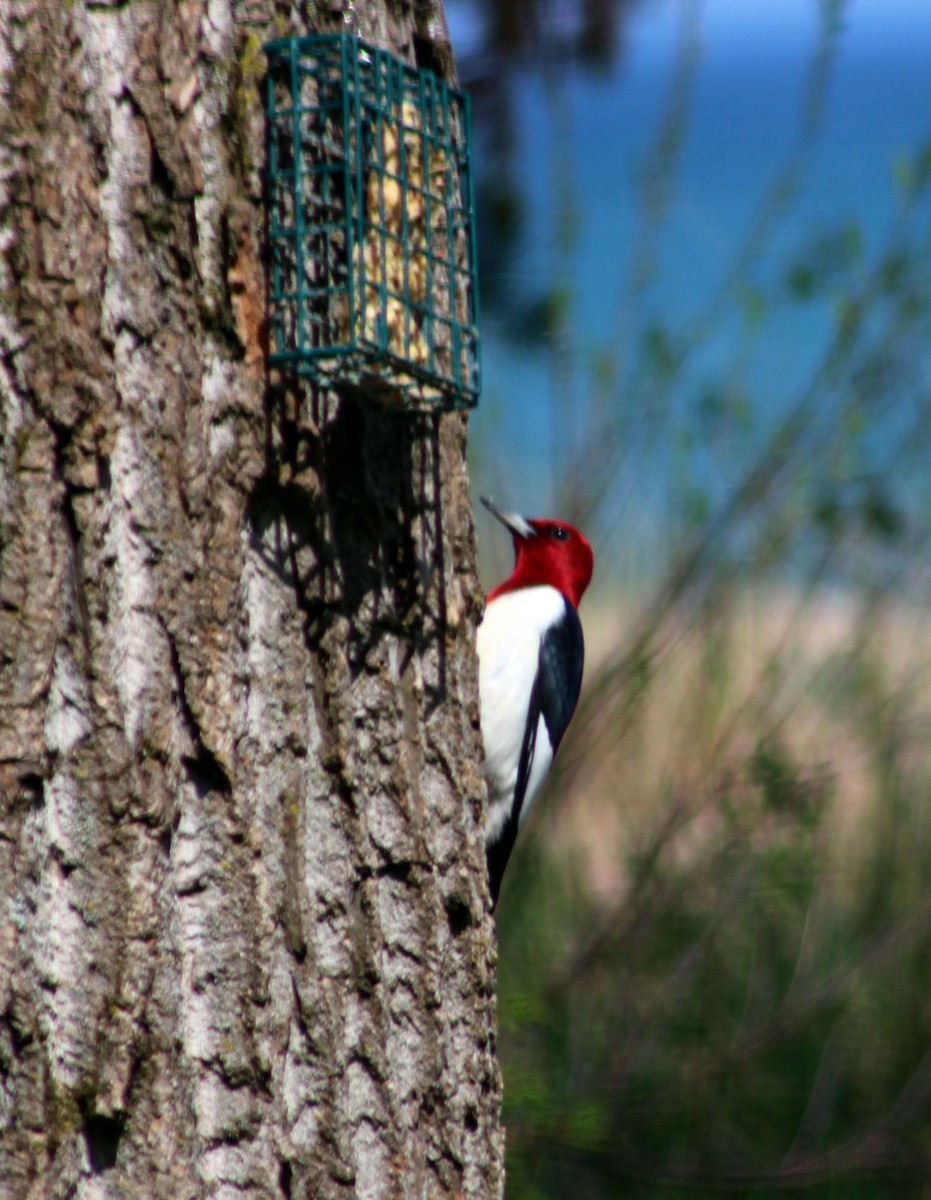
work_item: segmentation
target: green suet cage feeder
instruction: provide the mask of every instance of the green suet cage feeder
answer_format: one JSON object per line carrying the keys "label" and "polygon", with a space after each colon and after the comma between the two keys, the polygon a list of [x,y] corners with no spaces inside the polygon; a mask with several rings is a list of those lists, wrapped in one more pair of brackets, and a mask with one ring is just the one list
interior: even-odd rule
{"label": "green suet cage feeder", "polygon": [[267,87],[270,272],[271,363],[291,369],[326,387],[355,389],[392,408],[445,409],[475,406],[480,378],[474,209],[469,154],[470,132],[468,98],[425,71],[419,70],[347,33],[281,39],[265,46],[269,66]]}

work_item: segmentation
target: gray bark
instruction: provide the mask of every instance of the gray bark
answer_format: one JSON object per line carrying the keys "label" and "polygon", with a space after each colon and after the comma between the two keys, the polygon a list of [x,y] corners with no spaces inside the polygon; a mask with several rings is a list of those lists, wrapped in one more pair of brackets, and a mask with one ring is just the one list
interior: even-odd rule
{"label": "gray bark", "polygon": [[[501,1088],[494,1055],[493,935],[483,866],[481,758],[473,637],[479,607],[462,416],[395,416],[297,389],[266,374],[263,342],[261,41],[327,19],[274,0],[0,1],[0,287],[0,1192],[4,1197],[497,1196],[502,1188]],[[354,6],[360,31],[410,58],[415,46],[452,70],[438,6],[370,1]]]}

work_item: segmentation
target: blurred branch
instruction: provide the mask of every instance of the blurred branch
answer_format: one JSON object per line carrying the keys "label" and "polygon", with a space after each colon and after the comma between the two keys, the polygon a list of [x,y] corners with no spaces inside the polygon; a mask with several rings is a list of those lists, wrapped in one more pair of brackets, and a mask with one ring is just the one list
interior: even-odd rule
{"label": "blurred branch", "polygon": [[[766,504],[771,504],[778,488],[785,483],[788,473],[800,471],[806,462],[814,463],[832,438],[840,418],[835,406],[825,403],[855,377],[862,357],[871,350],[865,314],[875,311],[884,293],[889,261],[897,255],[899,241],[914,212],[916,198],[909,198],[896,225],[895,238],[856,295],[848,301],[835,326],[834,334],[813,377],[719,509],[677,554],[668,574],[644,610],[621,655],[601,667],[594,679],[588,682],[576,721],[576,731],[592,721],[621,727],[628,705],[636,702],[637,686],[650,677],[643,664],[653,664],[660,631],[671,613],[689,595],[693,606],[710,587],[732,582],[733,568],[721,551],[726,540]],[[897,337],[903,336],[894,314],[887,318],[887,327],[871,340],[891,355]],[[861,407],[875,407],[883,403],[883,395],[860,398]],[[629,680],[635,684],[632,694],[624,690]]]}
{"label": "blurred branch", "polygon": [[[603,352],[605,358],[631,364],[628,370],[596,404],[588,441],[582,443],[565,466],[561,506],[578,524],[589,525],[615,485],[622,461],[642,458],[649,444],[667,432],[668,393],[681,378],[688,363],[722,321],[728,318],[764,248],[775,238],[780,222],[786,220],[804,179],[822,131],[826,97],[840,45],[842,4],[823,12],[819,35],[808,69],[795,142],[785,163],[778,171],[718,287],[686,331],[672,340],[662,376],[650,378],[648,395],[637,376],[643,365],[630,353],[642,337],[645,292],[655,279],[658,248],[673,193],[673,183],[684,144],[692,92],[700,63],[697,4],[691,1],[682,8],[677,56],[666,109],[644,171],[641,190],[640,227],[632,240],[635,247],[626,298],[619,309],[616,332]],[[642,443],[635,448],[619,436],[619,395],[629,404],[639,402],[648,418]]]}

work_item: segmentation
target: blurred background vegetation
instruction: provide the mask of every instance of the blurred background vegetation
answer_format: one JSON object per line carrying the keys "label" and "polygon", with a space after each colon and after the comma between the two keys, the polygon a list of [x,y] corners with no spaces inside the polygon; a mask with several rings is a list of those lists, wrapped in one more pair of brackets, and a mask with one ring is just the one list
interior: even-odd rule
{"label": "blurred background vegetation", "polygon": [[[596,586],[582,605],[589,655],[583,699],[546,791],[516,853],[498,910],[500,1055],[505,1078],[509,1199],[805,1194],[865,1198],[931,1195],[931,486],[931,6],[924,0],[447,0],[463,82],[474,95],[486,390],[472,429],[475,487],[531,515],[562,515],[588,531],[596,549]],[[491,524],[480,527],[486,582],[508,570],[511,551]]]}

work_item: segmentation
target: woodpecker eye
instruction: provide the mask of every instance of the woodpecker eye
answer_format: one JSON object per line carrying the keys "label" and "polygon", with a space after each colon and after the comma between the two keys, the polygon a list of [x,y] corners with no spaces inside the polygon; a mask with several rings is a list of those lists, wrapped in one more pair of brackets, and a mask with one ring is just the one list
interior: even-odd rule
{"label": "woodpecker eye", "polygon": [[567,531],[560,527],[553,527],[550,532],[551,537],[556,540],[563,541],[569,540],[569,535]]}

